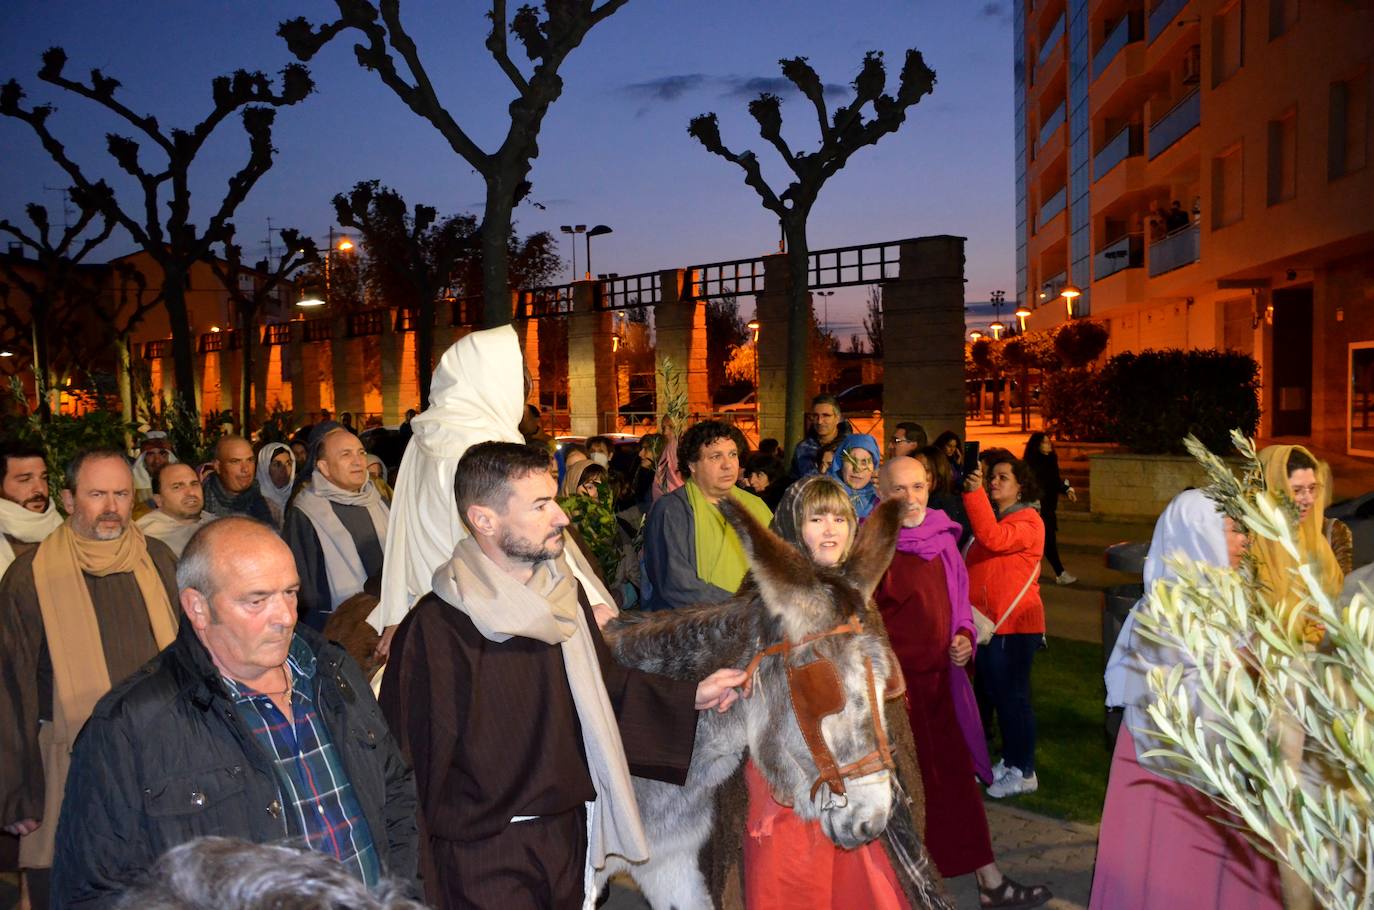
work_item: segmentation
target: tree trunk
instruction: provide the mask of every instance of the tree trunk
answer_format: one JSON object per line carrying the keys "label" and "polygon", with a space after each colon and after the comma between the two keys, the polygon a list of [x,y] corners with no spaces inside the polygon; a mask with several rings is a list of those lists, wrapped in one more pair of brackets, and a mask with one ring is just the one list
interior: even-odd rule
{"label": "tree trunk", "polygon": [[795,447],[805,435],[805,414],[808,373],[811,362],[807,352],[811,331],[811,314],[808,271],[809,254],[806,230],[806,212],[797,214],[793,223],[785,226],[788,262],[790,277],[788,323],[788,365],[786,378],[785,433],[784,445],[790,462]]}
{"label": "tree trunk", "polygon": [[185,299],[185,276],[164,266],[164,306],[168,315],[172,336],[172,350],[174,365],[175,403],[192,424],[199,427],[199,404],[196,394],[194,353],[193,340]]}
{"label": "tree trunk", "polygon": [[489,181],[483,221],[480,229],[483,285],[483,328],[492,328],[511,323],[513,319],[508,276],[508,240],[511,228],[513,209],[512,203],[513,193],[493,184],[498,181]]}
{"label": "tree trunk", "polygon": [[240,433],[247,437],[253,429],[255,413],[253,396],[255,356],[257,344],[255,321],[255,313],[250,310],[240,312],[239,331],[241,342],[241,375],[239,401],[240,412],[239,417]]}
{"label": "tree trunk", "polygon": [[122,335],[114,339],[117,361],[117,379],[123,414],[125,421],[131,423],[135,422],[137,418],[136,404],[137,400],[137,391],[133,374],[132,360],[128,336]]}
{"label": "tree trunk", "polygon": [[48,318],[49,304],[45,303],[35,307],[31,314],[33,347],[32,358],[32,368],[35,381],[35,396],[40,420],[45,423],[51,421],[53,387],[49,357]]}
{"label": "tree trunk", "polygon": [[432,295],[426,294],[421,296],[416,316],[416,359],[417,379],[420,401],[419,407],[421,411],[428,409],[433,372],[436,308],[436,302]]}

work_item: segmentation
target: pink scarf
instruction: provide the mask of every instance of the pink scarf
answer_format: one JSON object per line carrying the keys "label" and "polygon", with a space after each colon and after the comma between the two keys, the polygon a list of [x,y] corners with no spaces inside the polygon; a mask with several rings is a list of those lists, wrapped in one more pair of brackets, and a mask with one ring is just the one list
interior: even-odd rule
{"label": "pink scarf", "polygon": [[[967,631],[970,642],[976,650],[976,633],[969,596],[967,570],[957,545],[963,529],[942,510],[928,509],[923,523],[917,527],[900,529],[896,550],[928,560],[939,557],[943,565],[951,608],[951,638],[961,630]],[[977,773],[988,783],[992,782],[991,765],[977,704],[968,673],[961,667],[952,667],[949,675],[951,694],[960,728]]]}

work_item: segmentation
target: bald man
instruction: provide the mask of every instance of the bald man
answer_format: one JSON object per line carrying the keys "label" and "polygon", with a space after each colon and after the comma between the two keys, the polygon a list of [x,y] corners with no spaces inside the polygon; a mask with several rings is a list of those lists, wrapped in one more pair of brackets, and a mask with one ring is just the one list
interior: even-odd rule
{"label": "bald man", "polygon": [[151,496],[156,508],[139,518],[135,523],[146,535],[162,541],[179,557],[192,536],[200,527],[216,518],[213,514],[203,511],[204,501],[202,482],[192,466],[180,463],[169,463],[151,477]]}
{"label": "bald man", "polygon": [[275,527],[281,527],[281,514],[272,503],[263,496],[256,479],[256,458],[250,444],[241,436],[227,435],[220,438],[215,447],[213,464],[214,474],[206,478],[203,486],[205,511],[220,517],[231,516],[246,516],[268,523]]}
{"label": "bald man", "polygon": [[301,581],[299,600],[302,620],[316,630],[323,630],[330,617],[340,605],[363,592],[370,579],[375,581],[371,588],[375,592],[380,581],[389,517],[388,509],[367,470],[367,453],[357,435],[338,425],[317,442],[313,472],[310,481],[300,489],[287,514],[282,533],[294,556]]}
{"label": "bald man", "polygon": [[33,907],[49,907],[47,891],[55,831],[65,783],[67,752],[98,698],[169,644],[176,633],[175,557],[164,544],[147,538],[131,521],[135,483],[126,457],[116,450],[98,450],[80,453],[67,468],[63,504],[69,517],[36,548],[18,557],[0,582],[0,827],[20,838],[20,864],[26,873]]}
{"label": "bald man", "polygon": [[140,672],[101,698],[72,751],[67,797],[59,824],[52,907],[103,908],[115,906],[125,890],[145,876],[161,853],[207,832],[261,844],[290,840],[337,859],[348,872],[370,887],[389,877],[414,886],[418,847],[414,776],[402,758],[360,669],[339,647],[297,623],[297,576],[292,553],[270,527],[248,519],[229,517],[204,526],[189,542],[177,570],[178,606],[183,616],[176,639]]}

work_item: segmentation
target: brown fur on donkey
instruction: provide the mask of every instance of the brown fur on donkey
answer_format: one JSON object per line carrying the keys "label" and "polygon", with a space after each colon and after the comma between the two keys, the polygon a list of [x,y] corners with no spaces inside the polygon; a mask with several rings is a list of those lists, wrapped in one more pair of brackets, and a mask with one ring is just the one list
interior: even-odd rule
{"label": "brown fur on donkey", "polygon": [[[843,797],[824,784],[812,798],[812,785],[820,774],[793,712],[786,665],[827,659],[834,665],[844,694],[842,710],[825,718],[824,739],[838,766],[850,764],[875,749],[869,667],[879,693],[897,665],[870,597],[891,561],[903,507],[884,502],[861,528],[844,566],[822,569],[727,499],[720,506],[741,539],[751,570],[737,597],[723,604],[652,613],[625,613],[606,626],[606,640],[621,663],[686,680],[699,680],[720,666],[744,667],[756,653],[782,641],[793,642],[791,653],[764,657],[755,675],[753,694],[726,713],[704,712],[700,715],[692,764],[684,787],[637,779],[634,783],[650,845],[651,860],[633,867],[613,862],[602,876],[628,870],[654,908],[684,910],[720,906],[737,890],[740,840],[743,830],[742,801],[721,788],[739,775],[745,755],[753,760],[777,797],[804,819],[818,820],[829,839],[848,849],[880,836],[913,908],[950,907],[921,840],[923,795],[906,717],[899,700],[882,707],[885,728],[896,752],[897,776],[883,770],[847,780]],[[864,620],[862,632],[804,640],[856,618]]]}

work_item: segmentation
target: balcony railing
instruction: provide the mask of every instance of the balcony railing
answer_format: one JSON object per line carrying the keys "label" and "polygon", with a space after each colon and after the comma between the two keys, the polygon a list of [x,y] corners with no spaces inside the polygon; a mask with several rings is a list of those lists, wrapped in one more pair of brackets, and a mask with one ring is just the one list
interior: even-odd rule
{"label": "balcony railing", "polygon": [[1067,272],[1062,272],[1045,280],[1041,286],[1037,298],[1037,305],[1045,305],[1058,300],[1059,292],[1068,281]]}
{"label": "balcony railing", "polygon": [[1061,103],[1042,125],[1037,139],[1035,148],[1037,156],[1058,130],[1066,123],[1067,101]]}
{"label": "balcony railing", "polygon": [[291,339],[291,323],[272,323],[264,326],[262,341],[263,346],[276,346],[289,344]]}
{"label": "balcony railing", "polygon": [[1196,88],[1151,125],[1149,133],[1149,156],[1152,160],[1177,142],[1189,132],[1200,124],[1200,92]]}
{"label": "balcony railing", "polygon": [[1066,24],[1065,15],[1063,13],[1046,36],[1038,56],[1036,65],[1037,69],[1043,67],[1054,51],[1059,42],[1063,39],[1066,32]]}
{"label": "balcony railing", "polygon": [[1142,234],[1127,234],[1099,251],[1094,257],[1093,275],[1096,281],[1126,269],[1143,267],[1144,261],[1144,239]]}
{"label": "balcony railing", "polygon": [[1187,4],[1188,0],[1163,0],[1152,9],[1149,15],[1148,36],[1150,42],[1156,40],[1170,25]]}
{"label": "balcony railing", "polygon": [[1141,18],[1136,13],[1128,13],[1117,24],[1108,35],[1093,57],[1093,72],[1092,77],[1095,81],[1127,45],[1143,38],[1143,27]]}
{"label": "balcony railing", "polygon": [[1044,201],[1039,210],[1037,218],[1037,230],[1043,229],[1048,222],[1065,209],[1067,196],[1067,187],[1065,186]]}
{"label": "balcony railing", "polygon": [[1200,257],[1199,228],[1194,222],[1179,229],[1149,245],[1149,276],[1154,277],[1196,262]]}
{"label": "balcony railing", "polygon": [[1120,163],[1130,157],[1142,155],[1143,151],[1143,130],[1139,124],[1130,124],[1123,128],[1106,143],[1093,159],[1093,181],[1099,180]]}
{"label": "balcony railing", "polygon": [[359,337],[383,334],[387,312],[383,307],[349,313],[347,320],[348,337]]}
{"label": "balcony railing", "polygon": [[329,317],[323,317],[306,320],[304,324],[303,340],[307,342],[322,342],[331,340],[333,331],[333,319]]}

